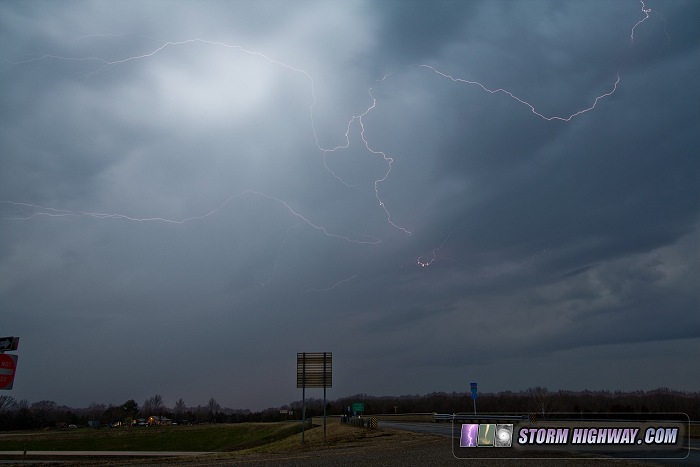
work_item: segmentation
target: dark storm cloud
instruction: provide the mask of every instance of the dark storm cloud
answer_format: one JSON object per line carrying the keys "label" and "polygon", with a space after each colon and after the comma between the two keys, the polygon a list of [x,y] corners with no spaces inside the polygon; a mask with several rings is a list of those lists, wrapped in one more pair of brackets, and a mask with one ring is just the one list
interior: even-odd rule
{"label": "dark storm cloud", "polygon": [[[700,8],[696,2],[671,1],[652,5],[650,18],[631,31],[644,16],[640,2],[196,2],[25,2],[0,5],[0,122],[0,285],[2,333],[22,336],[16,397],[86,406],[93,400],[117,403],[162,392],[168,405],[181,396],[193,406],[215,396],[223,406],[260,408],[296,400],[294,357],[298,351],[333,350],[337,396],[361,392],[382,394],[461,390],[467,377],[495,391],[540,385],[564,389],[595,388],[582,374],[624,390],[655,385],[691,389],[699,382],[683,368],[698,357],[698,228],[700,164],[697,159],[700,43],[695,22]],[[477,85],[451,80],[435,72],[509,91],[544,115],[566,117],[589,107],[621,78],[614,93],[571,121],[546,120],[503,92],[492,94]],[[59,361],[75,362],[70,379]]]}
{"label": "dark storm cloud", "polygon": [[470,17],[474,9],[480,6],[475,2],[447,1],[436,2],[431,5],[420,1],[404,1],[393,0],[378,3],[374,10],[381,18],[380,38],[379,42],[386,56],[390,56],[394,65],[401,66],[432,57],[439,53],[441,47],[460,37],[464,29],[468,26]]}

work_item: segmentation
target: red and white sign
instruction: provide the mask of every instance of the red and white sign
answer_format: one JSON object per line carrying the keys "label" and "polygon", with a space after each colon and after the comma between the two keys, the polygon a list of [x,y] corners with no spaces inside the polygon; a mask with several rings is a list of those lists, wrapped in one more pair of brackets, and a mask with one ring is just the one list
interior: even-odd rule
{"label": "red and white sign", "polygon": [[0,390],[7,390],[12,389],[17,365],[18,356],[11,354],[0,354]]}

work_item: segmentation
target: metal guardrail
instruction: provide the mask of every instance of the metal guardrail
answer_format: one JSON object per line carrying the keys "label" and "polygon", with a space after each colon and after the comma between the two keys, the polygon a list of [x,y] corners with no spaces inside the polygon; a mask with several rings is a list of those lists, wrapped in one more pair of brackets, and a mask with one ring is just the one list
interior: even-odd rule
{"label": "metal guardrail", "polygon": [[449,421],[453,420],[454,414],[440,414],[434,413],[433,416],[434,421]]}
{"label": "metal guardrail", "polygon": [[472,414],[438,414],[433,414],[434,421],[450,421],[483,420],[506,421],[519,421],[528,419],[528,415],[505,415],[483,414],[474,415]]}
{"label": "metal guardrail", "polygon": [[[469,414],[464,413],[448,414],[443,414],[433,413],[433,417],[434,421],[460,421],[473,420],[516,421],[533,421],[530,414],[521,415]],[[630,423],[643,421],[652,422],[665,422],[670,423],[675,422],[679,422],[679,420],[656,418],[643,419],[637,418],[607,418],[567,417],[563,418],[557,417],[543,417],[538,414],[532,414],[538,422],[573,422],[577,421],[594,422],[626,422]],[[681,421],[682,423],[697,424],[700,422],[696,421]]]}

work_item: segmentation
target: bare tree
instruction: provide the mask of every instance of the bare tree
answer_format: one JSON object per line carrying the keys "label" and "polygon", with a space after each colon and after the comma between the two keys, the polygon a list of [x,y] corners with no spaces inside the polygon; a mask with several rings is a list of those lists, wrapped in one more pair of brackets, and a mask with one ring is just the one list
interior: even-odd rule
{"label": "bare tree", "polygon": [[163,412],[165,408],[165,405],[163,401],[163,397],[159,394],[157,394],[152,397],[152,403],[153,407],[156,412],[157,415],[162,415]]}
{"label": "bare tree", "polygon": [[208,402],[207,407],[211,421],[215,421],[215,414],[220,410],[220,406],[216,400],[212,397]]}
{"label": "bare tree", "polygon": [[98,414],[101,414],[100,415],[104,412],[106,408],[104,404],[100,404],[95,402],[92,402],[89,406],[88,408],[90,412],[91,418],[92,421],[99,420]]}
{"label": "bare tree", "polygon": [[142,409],[144,416],[156,415],[161,416],[165,407],[162,396],[160,394],[156,394],[148,399],[144,402]]}
{"label": "bare tree", "polygon": [[549,391],[545,387],[528,388],[527,393],[530,400],[530,404],[534,409],[534,411],[544,416],[546,413],[554,410],[557,402],[557,394]]}
{"label": "bare tree", "polygon": [[200,405],[198,405],[195,410],[194,416],[195,415],[196,422],[202,422],[207,420],[207,408]]}
{"label": "bare tree", "polygon": [[11,411],[17,408],[18,404],[14,397],[8,395],[0,396],[0,413],[7,411]]}
{"label": "bare tree", "polygon": [[175,408],[176,420],[179,422],[183,413],[185,412],[186,408],[184,400],[181,398],[177,400],[175,404]]}
{"label": "bare tree", "polygon": [[149,398],[150,399],[146,399],[142,405],[141,410],[142,416],[146,417],[150,416],[153,412],[151,403],[151,399]]}

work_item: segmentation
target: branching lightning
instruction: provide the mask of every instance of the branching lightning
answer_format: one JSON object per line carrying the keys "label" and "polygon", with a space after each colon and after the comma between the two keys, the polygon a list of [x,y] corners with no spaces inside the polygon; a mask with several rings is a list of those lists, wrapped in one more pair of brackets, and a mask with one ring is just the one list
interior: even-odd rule
{"label": "branching lightning", "polygon": [[418,257],[416,261],[418,266],[423,267],[427,267],[436,261],[438,261],[438,252],[443,248],[445,244],[448,240],[451,235],[451,231],[440,245],[440,246],[432,250],[432,256],[430,259],[424,260],[423,257]]}
{"label": "branching lightning", "polygon": [[595,98],[593,103],[588,107],[577,111],[567,116],[546,116],[538,111],[535,106],[515,95],[509,91],[501,88],[495,89],[488,88],[479,82],[454,77],[438,70],[430,65],[417,65],[421,67],[428,69],[437,74],[454,82],[466,84],[475,85],[481,88],[486,92],[493,94],[501,93],[506,95],[529,108],[533,114],[545,120],[550,121],[557,120],[567,122],[571,121],[575,117],[595,109],[600,100],[611,95],[615,92],[620,81],[620,75],[618,74],[616,80],[612,86],[612,89],[608,92],[600,95]]}
{"label": "branching lightning", "polygon": [[0,201],[0,203],[7,204],[20,208],[34,210],[31,214],[21,217],[8,217],[4,219],[27,220],[40,216],[55,217],[90,217],[98,219],[117,219],[138,222],[160,222],[174,224],[184,224],[192,221],[205,219],[217,213],[237,198],[251,194],[271,200],[285,207],[288,212],[315,230],[322,232],[325,236],[338,238],[351,243],[364,244],[380,244],[381,240],[373,237],[363,240],[349,237],[331,232],[325,227],[314,223],[306,217],[295,210],[288,202],[262,192],[246,189],[236,194],[231,196],[214,209],[202,215],[188,217],[181,219],[171,219],[160,217],[139,218],[117,213],[108,213],[62,210],[25,203],[20,203],[9,201]]}
{"label": "branching lightning", "polygon": [[[411,237],[412,232],[395,220],[382,195],[381,187],[390,177],[395,159],[371,144],[366,135],[366,118],[377,106],[377,100],[371,87],[367,90],[370,103],[363,112],[350,118],[345,127],[343,144],[332,147],[326,147],[320,143],[314,113],[317,103],[317,97],[314,80],[310,73],[296,66],[283,62],[263,53],[232,44],[200,38],[194,38],[177,41],[164,41],[148,38],[160,44],[149,52],[115,60],[108,60],[98,57],[75,57],[47,54],[20,61],[6,61],[17,66],[44,60],[55,60],[85,62],[95,62],[99,67],[90,74],[97,74],[126,63],[152,58],[167,48],[181,47],[192,44],[202,44],[229,49],[262,59],[270,64],[303,76],[309,82],[310,100],[308,108],[311,130],[316,146],[322,155],[323,165],[327,172],[345,186],[353,187],[327,165],[327,155],[350,148],[350,132],[359,127],[359,135],[367,151],[383,160],[387,168],[373,183],[374,195],[379,206],[383,211],[386,222],[394,228]],[[88,217],[101,220],[110,219],[138,222],[160,222],[170,224],[183,224],[206,219],[218,213],[234,200],[245,195],[265,198],[283,207],[293,217],[327,237],[333,237],[350,243],[377,245],[382,241],[372,236],[356,237],[333,232],[323,225],[314,222],[291,206],[289,202],[269,194],[251,189],[245,189],[231,196],[214,208],[202,214],[179,219],[171,219],[163,217],[135,217],[124,214],[66,210],[22,202],[4,201],[0,203],[11,206],[23,214],[5,219],[26,221],[40,217],[64,218]],[[528,108],[532,114],[546,121],[569,122],[580,115],[593,111],[601,101],[615,93],[621,80],[619,71],[609,90],[595,97],[589,105],[576,111],[560,115],[547,115],[538,110],[536,106],[506,89],[500,88],[494,89],[480,82],[456,77],[428,64],[409,65],[426,71],[455,83],[475,86],[492,95],[502,94]],[[419,257],[415,260],[418,267],[425,268],[439,260],[439,252],[450,238],[449,234],[438,247],[432,250],[432,258]],[[635,41],[635,30],[650,18],[652,9],[647,7],[643,0],[639,0],[643,17],[632,26],[630,33],[631,43]],[[126,34],[92,34],[76,37],[72,42],[94,37],[119,37]],[[355,279],[356,275],[339,281],[328,289],[311,289],[308,291],[329,291],[348,281]],[[394,72],[384,75],[379,81],[388,81]]]}
{"label": "branching lightning", "polygon": [[642,12],[645,16],[641,19],[633,26],[630,34],[631,42],[634,43],[634,33],[636,28],[647,20],[648,20],[652,11],[652,9],[650,8],[646,8],[646,6],[643,0],[639,0],[641,5],[641,10]]}

